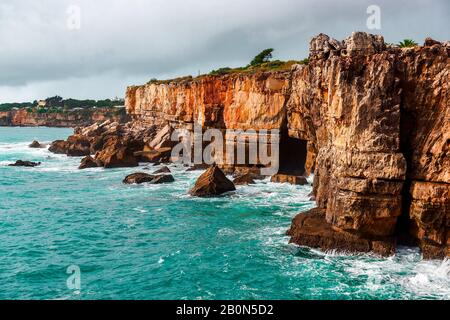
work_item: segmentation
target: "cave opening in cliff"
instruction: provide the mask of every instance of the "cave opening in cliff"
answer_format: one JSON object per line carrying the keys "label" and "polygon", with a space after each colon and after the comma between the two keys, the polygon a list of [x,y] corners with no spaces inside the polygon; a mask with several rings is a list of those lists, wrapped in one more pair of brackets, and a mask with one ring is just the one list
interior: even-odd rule
{"label": "cave opening in cliff", "polygon": [[300,176],[305,175],[305,165],[307,157],[307,141],[295,138],[289,136],[288,130],[282,130],[280,134],[280,138],[279,169],[279,174],[282,174]]}

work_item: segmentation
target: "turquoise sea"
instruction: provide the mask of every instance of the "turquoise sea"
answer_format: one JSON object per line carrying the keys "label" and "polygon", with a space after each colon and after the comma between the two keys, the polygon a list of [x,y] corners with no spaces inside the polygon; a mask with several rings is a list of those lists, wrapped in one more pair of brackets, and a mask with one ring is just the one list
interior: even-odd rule
{"label": "turquoise sea", "polygon": [[[138,169],[99,169],[77,170],[80,159],[51,154],[45,149],[31,149],[26,146],[34,139],[44,142],[66,138],[72,129],[36,128],[0,128],[0,299],[450,299],[450,261],[423,261],[418,250],[413,248],[401,248],[395,257],[384,259],[368,255],[349,255],[323,252],[289,245],[285,233],[295,215],[314,206],[307,198],[312,188],[271,183],[265,180],[253,186],[241,187],[234,193],[216,199],[199,199],[190,197],[187,192],[201,172],[185,172],[184,168],[172,167],[176,181],[174,184],[130,186],[122,184],[122,178]],[[80,291],[67,288],[66,280],[70,276],[66,272],[70,265],[77,265],[81,271],[81,287]],[[7,167],[17,159],[39,161],[44,164],[35,168]]]}

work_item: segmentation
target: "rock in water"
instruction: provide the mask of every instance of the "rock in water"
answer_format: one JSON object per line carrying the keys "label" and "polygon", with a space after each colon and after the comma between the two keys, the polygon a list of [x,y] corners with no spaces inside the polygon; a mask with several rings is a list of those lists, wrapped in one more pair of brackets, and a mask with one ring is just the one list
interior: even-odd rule
{"label": "rock in water", "polygon": [[90,144],[89,140],[85,137],[80,135],[73,135],[69,137],[67,141],[69,145],[67,151],[67,155],[70,156],[77,157],[86,156],[90,155]]}
{"label": "rock in water", "polygon": [[162,174],[154,177],[154,179],[149,183],[154,184],[161,184],[174,182],[175,180],[173,176],[169,174]]}
{"label": "rock in water", "polygon": [[149,174],[143,173],[135,173],[125,177],[125,178],[123,181],[124,184],[140,184],[148,182],[152,182],[155,178],[155,176]]}
{"label": "rock in water", "polygon": [[251,174],[247,173],[247,174],[242,175],[233,180],[234,185],[244,185],[255,184],[255,182]]}
{"label": "rock in water", "polygon": [[96,156],[96,160],[100,163],[106,168],[132,167],[138,166],[138,162],[136,158],[133,154],[133,150],[132,145],[119,139],[118,137],[114,137],[109,140],[105,145],[102,151],[98,152]]}
{"label": "rock in water", "polygon": [[171,173],[170,169],[166,166],[162,167],[161,169],[157,170],[154,172],[153,173],[154,175],[161,174],[169,174]]}
{"label": "rock in water", "polygon": [[31,148],[41,148],[43,147],[38,141],[34,140],[29,146]]}
{"label": "rock in water", "polygon": [[79,167],[79,169],[83,169],[92,168],[98,167],[98,165],[94,158],[93,158],[90,156],[85,156],[87,157],[83,158]]}
{"label": "rock in water", "polygon": [[303,176],[299,176],[282,174],[276,174],[278,175],[275,175],[271,178],[271,182],[278,183],[289,183],[295,185],[307,185],[308,183],[307,179]]}
{"label": "rock in water", "polygon": [[68,147],[68,143],[66,141],[62,140],[57,140],[53,142],[52,142],[48,150],[53,153],[58,154],[67,154]]}
{"label": "rock in water", "polygon": [[234,185],[215,164],[199,177],[194,187],[189,192],[192,196],[203,197],[208,197],[220,195],[227,192],[236,190]]}
{"label": "rock in water", "polygon": [[18,160],[13,164],[9,164],[9,166],[13,166],[30,167],[35,167],[40,165],[41,163],[42,162],[38,162],[26,161]]}

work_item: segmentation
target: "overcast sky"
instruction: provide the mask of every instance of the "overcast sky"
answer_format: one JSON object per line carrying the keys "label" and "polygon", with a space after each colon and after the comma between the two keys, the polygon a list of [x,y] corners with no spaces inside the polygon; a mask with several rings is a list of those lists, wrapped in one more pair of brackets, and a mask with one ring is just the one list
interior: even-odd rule
{"label": "overcast sky", "polygon": [[[411,38],[422,44],[427,35],[439,40],[450,40],[450,1],[446,0],[334,0],[119,0],[0,0],[0,103],[30,101],[58,94],[66,98],[104,98],[123,97],[127,85],[146,83],[151,78],[161,79],[208,72],[219,67],[245,65],[260,51],[268,47],[276,48],[275,59],[302,59],[308,55],[308,43],[311,37],[322,32],[341,40],[354,31],[365,31],[384,35],[387,42],[397,42],[405,38]],[[374,4],[381,8],[381,30],[372,30],[367,29],[367,7]],[[77,28],[76,8],[80,9],[80,28]]]}

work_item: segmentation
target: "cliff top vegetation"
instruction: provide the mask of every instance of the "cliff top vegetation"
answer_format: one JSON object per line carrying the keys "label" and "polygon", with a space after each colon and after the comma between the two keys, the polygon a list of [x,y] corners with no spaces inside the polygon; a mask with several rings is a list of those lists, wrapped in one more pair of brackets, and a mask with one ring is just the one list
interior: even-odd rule
{"label": "cliff top vegetation", "polygon": [[232,74],[253,74],[259,72],[280,71],[289,70],[293,65],[298,64],[308,64],[309,60],[308,58],[299,61],[297,60],[282,61],[280,60],[272,60],[273,56],[274,48],[269,48],[262,51],[257,55],[253,59],[247,66],[243,67],[237,67],[233,68],[229,67],[223,67],[216,70],[212,70],[209,74],[200,75],[196,78],[189,76],[165,80],[151,79],[147,84],[167,84],[173,82],[178,82],[187,81],[195,79],[200,79],[206,76],[222,76]]}

